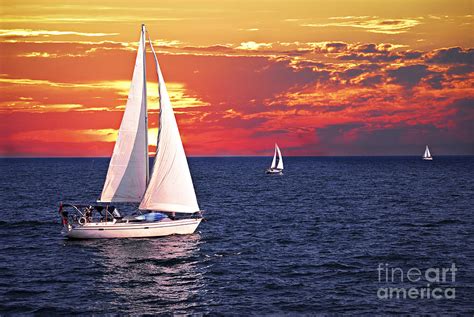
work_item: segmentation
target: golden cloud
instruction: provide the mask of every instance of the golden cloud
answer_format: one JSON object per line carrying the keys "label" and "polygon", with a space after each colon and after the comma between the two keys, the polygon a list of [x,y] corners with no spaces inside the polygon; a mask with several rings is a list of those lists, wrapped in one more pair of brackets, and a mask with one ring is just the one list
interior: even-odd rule
{"label": "golden cloud", "polygon": [[404,33],[408,31],[412,28],[422,23],[416,19],[375,19],[365,20],[359,19],[357,20],[336,22],[324,23],[317,23],[301,24],[301,26],[308,27],[347,27],[364,29],[368,32],[376,33],[393,34],[397,34]]}
{"label": "golden cloud", "polygon": [[44,30],[22,29],[0,29],[0,37],[44,37],[55,36],[72,35],[90,37],[95,37],[112,36],[120,34],[118,33],[96,33],[84,32],[66,31]]}

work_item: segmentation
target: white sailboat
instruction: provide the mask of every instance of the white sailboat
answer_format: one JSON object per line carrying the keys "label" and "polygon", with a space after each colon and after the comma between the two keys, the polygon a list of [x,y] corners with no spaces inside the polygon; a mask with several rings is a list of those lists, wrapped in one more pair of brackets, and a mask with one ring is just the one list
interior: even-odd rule
{"label": "white sailboat", "polygon": [[428,147],[428,145],[426,145],[425,151],[422,157],[423,160],[433,160],[433,156],[432,158],[430,151]]}
{"label": "white sailboat", "polygon": [[[151,39],[149,39],[149,45],[154,56],[158,81],[159,102],[160,106],[158,140],[153,169],[150,177],[147,133],[148,129],[146,79],[146,27],[142,25],[140,38],[132,80],[127,102],[100,199],[101,205],[85,205],[61,204],[60,213],[63,223],[63,235],[70,238],[115,238],[154,237],[175,234],[191,234],[196,230],[202,219],[185,153],[171,103]],[[112,203],[139,203],[139,210],[133,215],[122,217]]]}
{"label": "white sailboat", "polygon": [[275,144],[275,149],[273,159],[270,168],[266,170],[266,174],[275,174],[282,175],[283,173],[283,162],[282,155],[280,149],[276,143]]}

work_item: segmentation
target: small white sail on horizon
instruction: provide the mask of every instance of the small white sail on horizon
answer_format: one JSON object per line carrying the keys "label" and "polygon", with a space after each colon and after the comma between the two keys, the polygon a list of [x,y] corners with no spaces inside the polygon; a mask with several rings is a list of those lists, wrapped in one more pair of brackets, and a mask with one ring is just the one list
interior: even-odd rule
{"label": "small white sail on horizon", "polygon": [[267,174],[277,173],[281,174],[283,169],[284,169],[283,160],[282,156],[281,151],[277,144],[275,142],[275,147],[274,154],[271,165],[269,169],[266,170]]}
{"label": "small white sail on horizon", "polygon": [[422,158],[424,159],[422,160],[433,160],[432,156],[429,149],[428,145],[426,145],[425,151]]}

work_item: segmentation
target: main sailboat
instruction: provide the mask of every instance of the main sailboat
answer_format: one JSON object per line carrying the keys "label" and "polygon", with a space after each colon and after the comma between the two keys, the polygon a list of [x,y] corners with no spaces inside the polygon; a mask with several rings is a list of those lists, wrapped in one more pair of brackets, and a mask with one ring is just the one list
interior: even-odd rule
{"label": "main sailboat", "polygon": [[[158,139],[153,169],[150,174],[147,134],[148,130],[146,77],[146,37],[148,32],[143,24],[135,64],[127,102],[101,195],[98,205],[85,205],[61,204],[59,212],[62,218],[63,226],[62,234],[70,238],[124,238],[165,236],[175,234],[191,234],[196,230],[202,219],[184,149],[166,85],[150,37],[149,44],[154,57],[158,81],[158,90],[160,110]],[[136,213],[126,217],[122,216],[116,207],[111,205],[116,203],[139,203],[139,208]]]}
{"label": "main sailboat", "polygon": [[266,174],[275,174],[282,175],[283,173],[283,160],[282,155],[280,149],[276,143],[275,142],[275,147],[273,159],[270,168],[266,169]]}

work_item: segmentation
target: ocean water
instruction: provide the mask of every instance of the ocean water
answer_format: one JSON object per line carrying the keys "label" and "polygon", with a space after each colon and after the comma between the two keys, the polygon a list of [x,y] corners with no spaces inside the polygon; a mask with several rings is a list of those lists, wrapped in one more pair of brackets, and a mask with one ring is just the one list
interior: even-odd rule
{"label": "ocean water", "polygon": [[[190,165],[200,205],[207,219],[194,235],[144,239],[71,241],[60,236],[61,226],[57,211],[59,201],[94,201],[100,193],[109,159],[0,159],[0,314],[150,314],[173,313],[261,315],[270,314],[390,314],[401,313],[474,314],[474,157],[437,157],[430,163],[415,157],[289,157],[285,159],[286,170],[284,176],[268,176],[263,173],[272,158],[189,158]],[[442,298],[383,298],[383,288],[403,288],[455,290]],[[421,271],[420,281],[400,280],[399,271],[407,272],[411,267]],[[436,269],[450,268],[455,264],[455,280],[449,271],[445,280],[436,280]],[[398,268],[394,279],[385,279],[387,269]]]}

